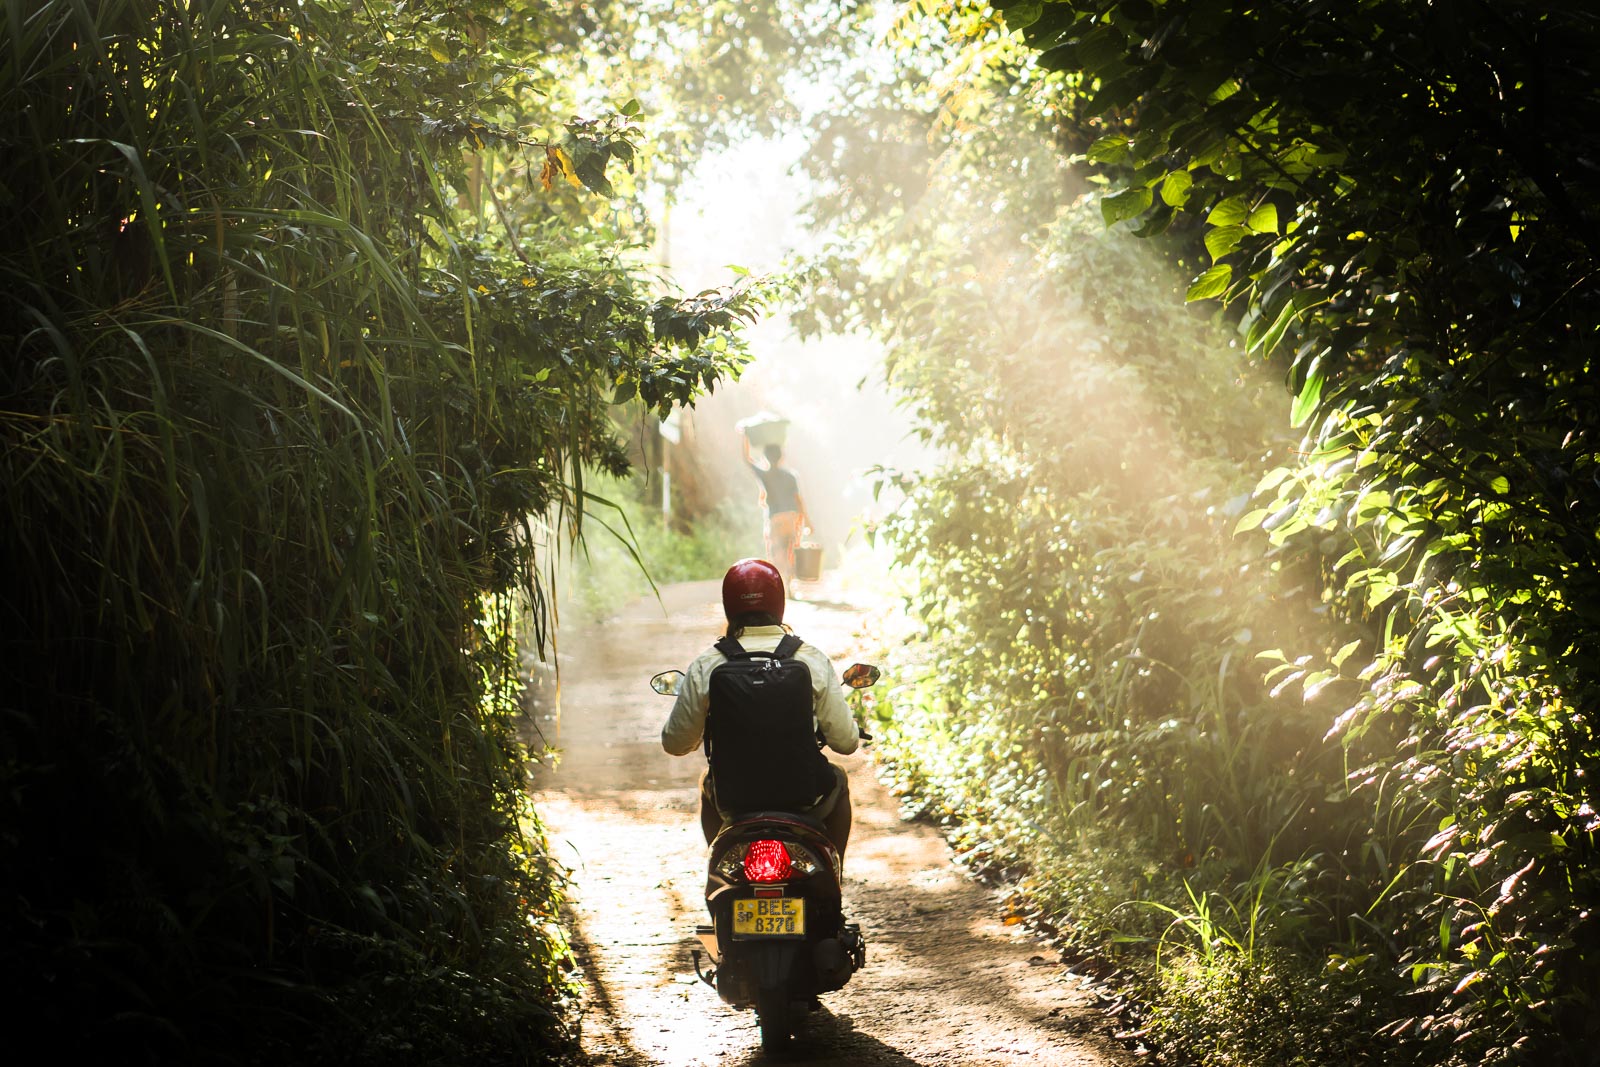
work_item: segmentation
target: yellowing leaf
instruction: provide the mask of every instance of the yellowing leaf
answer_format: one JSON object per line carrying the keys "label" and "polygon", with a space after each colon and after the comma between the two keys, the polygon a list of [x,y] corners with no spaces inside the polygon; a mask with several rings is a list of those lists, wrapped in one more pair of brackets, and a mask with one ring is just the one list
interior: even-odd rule
{"label": "yellowing leaf", "polygon": [[1237,534],[1250,529],[1258,528],[1270,513],[1266,508],[1252,510],[1243,515],[1236,524],[1233,532]]}
{"label": "yellowing leaf", "polygon": [[1342,667],[1343,663],[1360,647],[1360,639],[1348,642],[1339,649],[1332,658],[1332,662],[1335,667]]}
{"label": "yellowing leaf", "polygon": [[570,184],[577,188],[583,188],[583,183],[576,173],[573,162],[569,154],[563,149],[559,147],[547,148],[547,156],[552,153],[562,173]]}

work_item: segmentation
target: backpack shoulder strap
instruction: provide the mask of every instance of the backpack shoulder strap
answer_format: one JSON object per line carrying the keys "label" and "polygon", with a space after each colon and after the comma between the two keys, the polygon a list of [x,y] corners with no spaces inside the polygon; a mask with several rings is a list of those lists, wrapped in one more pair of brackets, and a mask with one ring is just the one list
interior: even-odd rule
{"label": "backpack shoulder strap", "polygon": [[774,657],[781,660],[793,657],[804,643],[798,635],[792,634],[786,634],[780,641],[773,653]]}
{"label": "backpack shoulder strap", "polygon": [[713,647],[730,659],[736,656],[746,656],[746,651],[736,639],[725,635],[717,640]]}

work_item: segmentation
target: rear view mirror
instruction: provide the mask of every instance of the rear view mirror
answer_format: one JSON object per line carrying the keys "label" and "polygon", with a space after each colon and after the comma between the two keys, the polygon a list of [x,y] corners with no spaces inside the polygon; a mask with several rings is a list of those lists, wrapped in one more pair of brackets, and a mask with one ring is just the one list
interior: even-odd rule
{"label": "rear view mirror", "polygon": [[876,666],[867,664],[857,663],[847,668],[844,672],[842,677],[845,685],[855,689],[861,689],[869,687],[875,684],[881,676],[881,670]]}
{"label": "rear view mirror", "polygon": [[684,672],[675,670],[659,673],[650,679],[650,686],[654,692],[663,695],[676,695],[685,677]]}

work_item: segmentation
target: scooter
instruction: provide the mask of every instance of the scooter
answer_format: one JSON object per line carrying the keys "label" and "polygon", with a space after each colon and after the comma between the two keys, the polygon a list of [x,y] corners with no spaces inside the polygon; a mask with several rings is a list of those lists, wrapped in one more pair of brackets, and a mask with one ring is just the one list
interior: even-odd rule
{"label": "scooter", "polygon": [[[763,811],[737,814],[719,833],[710,847],[705,900],[712,922],[695,927],[702,948],[693,952],[696,975],[733,1008],[756,1011],[764,1050],[775,1051],[786,1045],[802,1015],[821,1006],[817,996],[842,988],[866,961],[866,943],[858,924],[844,921],[841,889],[842,863],[819,820],[791,812]],[[870,687],[880,678],[879,667],[855,663],[843,673],[844,684],[855,689]],[[683,672],[671,671],[656,675],[649,684],[656,693],[675,696]],[[701,968],[708,956],[712,968]]]}

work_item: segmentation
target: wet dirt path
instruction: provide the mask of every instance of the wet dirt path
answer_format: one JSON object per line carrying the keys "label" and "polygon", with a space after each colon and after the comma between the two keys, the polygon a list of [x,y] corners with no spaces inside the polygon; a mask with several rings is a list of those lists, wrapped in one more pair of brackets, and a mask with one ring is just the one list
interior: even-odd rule
{"label": "wet dirt path", "polygon": [[[536,782],[536,800],[557,857],[573,869],[574,942],[585,973],[584,1046],[594,1063],[631,1067],[690,1067],[778,1062],[819,1066],[958,1067],[1019,1064],[1124,1067],[1137,1061],[1107,1039],[1108,1022],[1076,978],[1019,927],[1003,925],[995,897],[952,865],[949,848],[934,830],[900,821],[897,804],[875,779],[870,755],[833,756],[850,774],[855,820],[844,885],[847,912],[860,922],[868,941],[868,965],[805,1020],[788,1051],[775,1058],[761,1053],[755,1014],[731,1010],[693,974],[694,924],[703,920],[704,847],[694,812],[701,756],[670,758],[660,749],[659,732],[671,702],[650,692],[646,679],[657,670],[682,667],[713,640],[721,623],[716,582],[663,588],[666,616],[654,599],[636,604],[608,624],[563,646],[561,718],[540,711],[545,736],[563,752],[559,767]],[[786,621],[843,667],[849,661],[862,613],[819,592],[791,605]]]}

